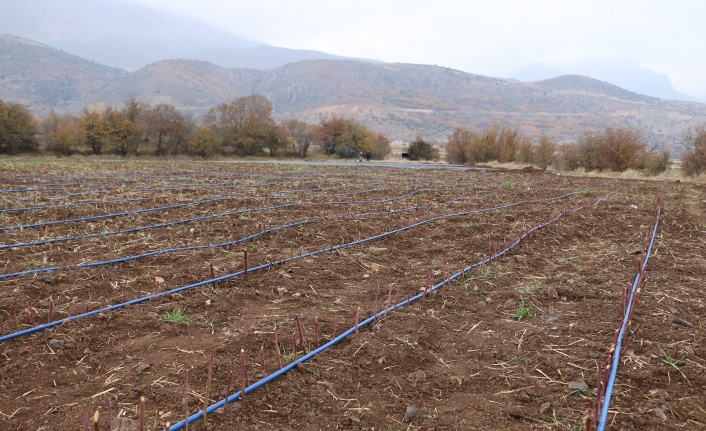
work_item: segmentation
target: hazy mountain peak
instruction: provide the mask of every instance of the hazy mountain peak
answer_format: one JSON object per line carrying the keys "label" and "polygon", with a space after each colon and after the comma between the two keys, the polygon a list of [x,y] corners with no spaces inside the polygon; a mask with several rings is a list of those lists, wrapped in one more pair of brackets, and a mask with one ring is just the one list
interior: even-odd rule
{"label": "hazy mountain peak", "polygon": [[191,53],[208,49],[249,48],[263,44],[239,37],[191,19],[155,10],[120,0],[68,0],[56,1],[34,0],[3,0],[3,12],[0,16],[0,33],[7,33],[24,37],[65,50],[73,54],[104,64],[130,69],[134,69],[161,59],[189,57]]}

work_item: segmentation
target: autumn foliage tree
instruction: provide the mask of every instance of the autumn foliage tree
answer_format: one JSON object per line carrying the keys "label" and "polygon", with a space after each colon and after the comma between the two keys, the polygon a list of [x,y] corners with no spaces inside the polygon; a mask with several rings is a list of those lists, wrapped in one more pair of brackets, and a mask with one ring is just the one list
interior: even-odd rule
{"label": "autumn foliage tree", "polygon": [[628,169],[641,170],[648,174],[653,175],[666,170],[669,164],[669,153],[663,153],[659,154],[652,149],[648,148],[646,141],[640,132],[631,129],[607,127],[603,132],[586,131],[579,139],[575,145],[564,145],[560,147],[558,165],[561,170],[573,170],[579,168],[587,170],[623,172]]}
{"label": "autumn foliage tree", "polygon": [[419,160],[421,159],[429,161],[438,161],[440,157],[439,154],[439,150],[431,144],[425,141],[422,135],[418,134],[413,142],[410,143],[407,151],[409,155],[409,160]]}
{"label": "autumn foliage tree", "polygon": [[681,168],[684,173],[689,176],[694,176],[706,171],[706,124],[702,124],[691,129],[687,129],[682,133],[681,144],[686,150],[683,155]]}
{"label": "autumn foliage tree", "polygon": [[224,154],[233,154],[239,156],[261,155],[268,142],[278,144],[274,137],[276,126],[272,118],[273,110],[272,103],[265,97],[259,94],[236,98],[229,103],[224,103],[211,108],[204,118],[203,125],[211,129],[220,137]]}
{"label": "autumn foliage tree", "polygon": [[0,101],[0,153],[10,154],[11,155],[23,152],[32,152],[38,149],[37,135],[38,131],[33,118],[29,111],[25,106],[18,103]]}
{"label": "autumn foliage tree", "polygon": [[382,159],[390,153],[391,149],[389,140],[384,134],[376,133],[369,129],[364,125],[351,118],[337,117],[332,118],[321,121],[319,133],[319,144],[324,152],[328,154],[336,154],[341,157],[350,158],[354,157],[361,152],[365,153],[370,152],[373,159]]}
{"label": "autumn foliage tree", "polygon": [[319,134],[319,128],[306,122],[294,119],[282,121],[281,126],[284,130],[286,139],[288,143],[288,151],[291,156],[303,158],[306,157],[310,146],[317,141]]}

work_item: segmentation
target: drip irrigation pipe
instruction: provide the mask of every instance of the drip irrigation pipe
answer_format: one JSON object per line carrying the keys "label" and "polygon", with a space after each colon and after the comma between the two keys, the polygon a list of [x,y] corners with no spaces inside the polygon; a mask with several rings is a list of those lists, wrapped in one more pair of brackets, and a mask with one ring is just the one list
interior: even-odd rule
{"label": "drip irrigation pipe", "polygon": [[[615,346],[610,372],[609,378],[606,385],[606,390],[601,408],[601,412],[597,426],[597,431],[604,431],[607,424],[607,420],[612,394],[616,379],[621,357],[621,350],[623,341],[628,328],[631,313],[626,312],[622,322]],[[644,270],[649,260],[655,239],[661,216],[662,206],[660,205],[657,209],[655,221],[650,237],[649,244],[642,264],[640,270],[635,277],[631,290],[626,310],[631,310],[635,299],[635,293],[644,273]]]}
{"label": "drip irrigation pipe", "polygon": [[67,223],[72,223],[86,221],[120,217],[130,215],[138,214],[161,211],[186,207],[227,200],[234,199],[232,198],[215,198],[167,206],[148,208],[134,211],[130,211],[93,216],[69,219],[34,223],[34,224],[10,226],[11,227],[1,227],[0,232],[12,230],[32,228]]}
{"label": "drip irrigation pipe", "polygon": [[[422,224],[437,220],[441,218],[467,215],[473,213],[498,210],[525,204],[557,200],[566,198],[575,194],[584,193],[594,189],[591,188],[575,192],[556,197],[542,199],[522,201],[495,207],[474,210],[453,214],[446,214],[419,222]],[[74,267],[81,268],[93,267],[113,264],[155,255],[163,253],[156,251],[143,254],[117,259],[97,262],[78,264]],[[56,271],[73,267],[68,266],[57,266],[53,267],[28,270],[5,274],[0,274],[0,280],[15,277],[40,273]],[[401,228],[401,231],[420,225],[416,224]],[[0,250],[17,246],[16,244],[11,246],[0,246]],[[179,248],[169,249],[171,251],[179,251]],[[100,236],[104,234],[92,234],[95,236]],[[204,219],[212,216],[203,216]],[[45,243],[53,240],[46,240]],[[288,204],[292,206],[298,204]]]}
{"label": "drip irrigation pipe", "polygon": [[[516,206],[537,201],[524,201],[488,208],[437,216],[406,226],[362,239],[310,252],[249,268],[247,272],[253,272],[278,266],[288,262],[362,244],[402,232],[442,219],[467,215],[475,213],[492,211]],[[60,325],[66,322],[92,316],[105,311],[109,311],[144,302],[157,298],[194,288],[223,281],[242,275],[246,272],[244,270],[199,282],[146,296],[129,301],[98,309],[45,324],[30,328],[0,337],[0,343],[11,339],[47,329]],[[540,200],[542,202],[562,199],[573,195],[587,192],[594,189],[590,188],[585,190],[569,193],[561,196]],[[604,199],[597,199],[595,206]],[[500,255],[506,253],[506,248]]]}
{"label": "drip irrigation pipe", "polygon": [[[180,251],[187,251],[200,250],[214,248],[224,248],[248,241],[279,230],[300,226],[320,221],[323,218],[314,218],[270,228],[240,239],[223,243],[203,245],[188,246],[165,249],[109,260],[78,264],[35,269],[6,274],[0,274],[0,280],[15,277],[26,275],[63,270],[73,268],[88,268],[123,263],[129,261]],[[388,211],[380,213],[369,213],[357,214],[352,217],[361,217],[384,214],[393,214],[423,208],[425,207],[413,207],[397,210]],[[252,210],[241,210],[234,213],[243,213],[275,208],[294,206],[295,204],[284,205],[284,206]],[[331,220],[346,218],[347,216],[342,215],[329,218]],[[212,216],[204,216],[205,219]]]}
{"label": "drip irrigation pipe", "polygon": [[[548,221],[540,224],[522,234],[517,240],[495,255],[467,267],[435,285],[427,292],[421,293],[378,312],[354,326],[328,342],[286,365],[280,369],[245,388],[243,393],[248,394],[273,381],[300,365],[305,363],[314,357],[336,345],[355,333],[362,328],[369,325],[403,307],[420,300],[424,295],[428,295],[460,277],[465,273],[480,266],[485,265],[502,256],[525,240],[529,235],[554,223],[567,214],[584,209],[585,205],[574,209],[566,210],[553,217]],[[207,407],[206,414],[212,413],[226,404],[236,401],[241,397],[243,389]],[[176,431],[185,427],[187,423],[192,423],[203,417],[203,410],[200,411],[177,423],[170,426],[170,431]],[[592,206],[598,205],[603,199],[598,199]]]}
{"label": "drip irrigation pipe", "polygon": [[133,202],[142,201],[148,200],[150,198],[132,198],[128,199],[123,199],[103,201],[95,201],[74,203],[70,203],[54,205],[46,205],[29,207],[17,208],[0,209],[0,213],[6,213],[19,212],[40,210],[58,208],[75,207],[82,206],[99,205],[121,203]]}
{"label": "drip irrigation pipe", "polygon": [[[271,210],[284,208],[306,204],[303,202],[297,203],[293,203],[274,206],[250,209],[246,209],[229,212],[208,215],[158,224],[120,230],[116,231],[90,234],[86,234],[78,236],[57,238],[24,243],[20,243],[5,245],[0,245],[0,250],[12,248],[50,244],[85,239],[115,235],[132,233],[145,230],[167,227],[198,221],[246,213]],[[3,275],[0,275],[0,279],[2,279]]]}

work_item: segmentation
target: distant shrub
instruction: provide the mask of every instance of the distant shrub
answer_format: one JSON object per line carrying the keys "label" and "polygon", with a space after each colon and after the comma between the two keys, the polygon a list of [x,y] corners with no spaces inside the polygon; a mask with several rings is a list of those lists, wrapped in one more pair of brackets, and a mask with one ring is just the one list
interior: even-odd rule
{"label": "distant shrub", "polygon": [[693,176],[706,171],[706,124],[702,124],[691,129],[687,129],[682,133],[681,144],[686,150],[682,157],[682,161],[681,170],[688,176]]}
{"label": "distant shrub", "polygon": [[646,157],[643,170],[645,174],[650,176],[654,176],[666,171],[670,167],[671,163],[670,151],[664,151],[660,153],[654,152],[650,152]]}
{"label": "distant shrub", "polygon": [[474,137],[476,135],[472,132],[461,128],[456,128],[453,134],[449,137],[445,147],[446,155],[446,161],[450,163],[461,164],[466,164],[468,161],[465,154],[465,148]]}
{"label": "distant shrub", "polygon": [[429,161],[431,160],[438,161],[440,157],[438,149],[431,144],[427,143],[422,136],[418,134],[416,138],[409,146],[407,150],[410,160],[419,160],[421,159]]}
{"label": "distant shrub", "polygon": [[545,169],[554,164],[556,159],[557,145],[556,143],[544,134],[543,133],[537,146],[534,151],[532,163],[542,169]]}
{"label": "distant shrub", "polygon": [[534,147],[531,141],[527,139],[523,139],[519,144],[517,152],[516,160],[520,163],[530,164],[534,163],[534,158],[535,152]]}
{"label": "distant shrub", "polygon": [[210,128],[200,127],[196,131],[196,136],[189,147],[189,154],[206,158],[212,157],[221,154],[221,139],[217,133]]}
{"label": "distant shrub", "polygon": [[583,134],[575,145],[560,147],[559,156],[556,166],[561,170],[573,170],[579,168],[583,168],[588,171],[601,171],[608,170],[616,172],[621,172],[628,169],[645,170],[648,162],[653,163],[652,169],[660,169],[659,165],[667,162],[658,160],[665,155],[655,155],[647,148],[647,144],[640,132],[630,129],[610,127],[599,133],[588,131]]}

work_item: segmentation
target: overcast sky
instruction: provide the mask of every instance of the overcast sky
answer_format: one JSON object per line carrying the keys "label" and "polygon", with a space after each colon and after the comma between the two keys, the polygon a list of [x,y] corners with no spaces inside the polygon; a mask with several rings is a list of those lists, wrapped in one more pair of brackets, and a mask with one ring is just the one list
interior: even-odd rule
{"label": "overcast sky", "polygon": [[130,0],[136,3],[189,16],[219,27],[239,36],[286,48],[320,50],[331,54],[396,62],[438,65],[490,76],[509,77],[526,67],[541,64],[565,73],[586,73],[587,64],[634,66],[668,75],[674,87],[679,91],[706,99],[706,0],[365,0]]}

